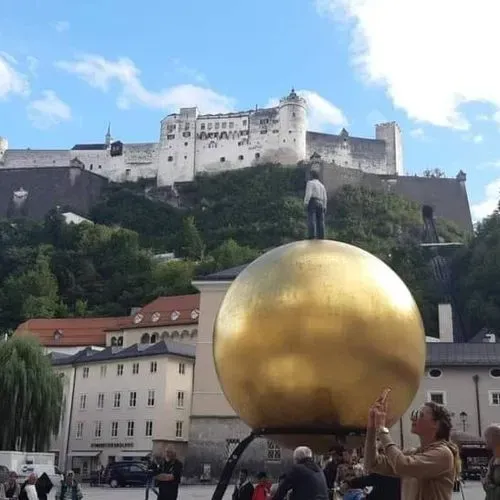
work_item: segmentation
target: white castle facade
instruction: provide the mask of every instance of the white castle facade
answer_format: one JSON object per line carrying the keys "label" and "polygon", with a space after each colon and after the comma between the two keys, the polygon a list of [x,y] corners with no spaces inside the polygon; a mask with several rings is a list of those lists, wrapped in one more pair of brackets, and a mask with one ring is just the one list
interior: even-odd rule
{"label": "white castle facade", "polygon": [[290,165],[312,158],[319,158],[338,167],[356,169],[376,174],[403,175],[402,145],[400,128],[395,122],[376,125],[376,139],[350,137],[345,129],[338,135],[307,131],[307,102],[292,89],[291,93],[280,101],[277,107],[224,114],[201,115],[196,108],[181,108],[179,113],[170,114],[162,120],[159,142],[143,143],[124,143],[112,140],[109,128],[104,143],[96,144],[79,144],[68,150],[53,150],[9,149],[7,140],[0,137],[0,168],[11,169],[78,165],[117,182],[135,181],[141,178],[157,178],[157,186],[171,186],[175,183],[192,181],[198,173],[212,173],[243,168],[269,162]]}

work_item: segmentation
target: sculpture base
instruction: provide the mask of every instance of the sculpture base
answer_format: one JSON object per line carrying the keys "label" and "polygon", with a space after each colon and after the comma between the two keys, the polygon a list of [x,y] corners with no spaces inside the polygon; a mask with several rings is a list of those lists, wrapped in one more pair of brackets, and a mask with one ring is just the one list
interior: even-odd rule
{"label": "sculpture base", "polygon": [[253,430],[250,435],[238,444],[227,461],[221,475],[215,491],[211,500],[222,500],[237,464],[240,458],[246,449],[256,438],[265,437],[278,442],[289,448],[293,448],[297,446],[306,445],[320,453],[327,453],[338,447],[351,448],[355,448],[361,446],[364,440],[365,429],[355,428],[338,427],[316,428],[307,429],[303,428],[296,429],[290,428],[263,428]]}

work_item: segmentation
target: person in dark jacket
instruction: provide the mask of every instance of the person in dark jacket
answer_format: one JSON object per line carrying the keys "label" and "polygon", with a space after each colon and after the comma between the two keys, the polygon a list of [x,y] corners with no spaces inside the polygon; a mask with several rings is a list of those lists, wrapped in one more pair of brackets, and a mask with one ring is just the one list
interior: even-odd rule
{"label": "person in dark jacket", "polygon": [[159,473],[155,480],[158,482],[158,500],[176,500],[178,495],[178,491],[181,480],[183,469],[183,464],[176,458],[176,454],[174,450],[169,447],[166,451],[166,459],[161,462],[158,469]]}
{"label": "person in dark jacket", "polygon": [[234,489],[232,497],[233,500],[251,500],[254,492],[254,487],[251,482],[249,477],[249,473],[247,469],[242,469],[239,474],[239,477]]}
{"label": "person in dark jacket", "polygon": [[282,482],[279,486],[277,491],[273,497],[273,500],[283,500],[288,491],[292,490],[289,500],[329,500],[328,489],[323,471],[314,461],[311,449],[302,445],[294,450],[293,457],[295,463]]}
{"label": "person in dark jacket", "polygon": [[401,488],[400,479],[396,477],[384,476],[377,474],[370,474],[368,475],[354,478],[349,481],[349,485],[353,488],[358,488],[363,489],[370,486],[374,488],[367,498],[370,500],[400,500],[401,496]]}

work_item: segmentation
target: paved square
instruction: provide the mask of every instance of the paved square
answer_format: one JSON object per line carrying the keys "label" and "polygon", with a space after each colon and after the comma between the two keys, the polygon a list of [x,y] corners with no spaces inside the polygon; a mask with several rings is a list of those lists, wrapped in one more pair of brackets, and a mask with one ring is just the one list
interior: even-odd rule
{"label": "paved square", "polygon": [[[84,486],[84,500],[144,500],[145,496],[145,492],[143,488],[121,488],[113,489],[106,487],[92,487]],[[215,489],[215,486],[181,486],[178,500],[210,500]],[[484,493],[482,487],[479,482],[470,482],[465,485],[464,492],[465,500],[484,500]],[[223,500],[230,500],[233,489],[230,485]],[[462,495],[455,492],[453,500],[462,500]],[[156,500],[156,496],[152,493],[149,498],[151,500]]]}

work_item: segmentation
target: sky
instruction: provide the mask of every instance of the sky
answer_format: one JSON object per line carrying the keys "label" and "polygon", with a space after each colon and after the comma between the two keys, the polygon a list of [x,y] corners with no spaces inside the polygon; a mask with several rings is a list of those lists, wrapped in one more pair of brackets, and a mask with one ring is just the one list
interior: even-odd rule
{"label": "sky", "polygon": [[310,130],[338,133],[344,126],[352,136],[374,137],[374,124],[387,121],[397,121],[403,131],[405,171],[412,176],[437,167],[453,178],[461,170],[467,173],[467,184],[473,220],[480,220],[496,209],[500,191],[500,67],[498,60],[500,4],[499,0],[357,0],[216,0],[209,2],[198,0],[144,0],[139,3],[128,0],[82,0],[74,3],[61,0],[3,0],[0,21],[0,135],[7,139],[11,148],[70,149],[75,143],[102,142],[110,121],[113,138],[128,142],[153,142],[158,140],[160,119],[184,106],[197,106],[202,113],[249,109],[271,104],[295,87],[308,99]]}

